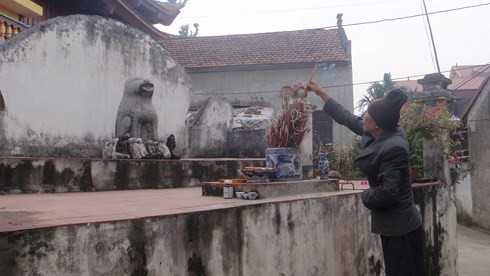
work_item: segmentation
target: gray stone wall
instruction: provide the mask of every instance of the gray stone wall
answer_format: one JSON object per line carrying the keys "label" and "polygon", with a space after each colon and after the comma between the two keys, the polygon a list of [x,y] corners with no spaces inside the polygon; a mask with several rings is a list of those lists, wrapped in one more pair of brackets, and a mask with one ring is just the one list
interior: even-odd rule
{"label": "gray stone wall", "polygon": [[[192,82],[192,94],[191,105],[200,106],[211,96],[218,96],[223,97],[234,106],[251,106],[255,105],[271,107],[279,109],[282,103],[279,94],[280,88],[284,85],[292,85],[298,80],[306,83],[314,66],[309,64],[298,67],[276,69],[252,68],[237,70],[205,72],[189,72]],[[352,80],[352,68],[351,64],[325,64],[320,66],[315,76],[315,80],[319,81],[335,99],[345,106],[349,110],[353,111],[353,95]],[[333,141],[336,146],[341,147],[350,147],[351,143],[352,133],[344,127],[334,123],[333,130]],[[320,98],[312,94],[306,99],[318,109],[322,109],[324,104]]]}
{"label": "gray stone wall", "polygon": [[[299,200],[277,200],[273,202],[221,209],[107,223],[96,223],[73,225],[51,228],[3,233],[0,237],[0,271],[7,275],[219,275],[384,275],[379,236],[370,233],[369,211],[362,206],[360,193],[306,198]],[[452,191],[447,185],[418,187],[415,191],[416,201],[423,214],[426,240],[425,251],[428,275],[457,275],[456,216]]]}
{"label": "gray stone wall", "polygon": [[490,177],[490,157],[488,151],[490,147],[490,99],[489,95],[490,91],[490,82],[487,82],[480,95],[476,100],[469,113],[467,119],[470,161],[475,165],[475,169],[471,177],[471,191],[473,202],[472,211],[473,219],[473,223],[490,231],[490,202],[488,199],[490,195],[490,187],[489,183]]}
{"label": "gray stone wall", "polygon": [[228,143],[228,133],[232,130],[233,116],[232,106],[224,99],[219,97],[210,97],[196,115],[196,119],[192,126],[188,127],[189,151],[188,155],[194,157],[223,157],[228,156],[228,151],[227,147]]}
{"label": "gray stone wall", "polygon": [[0,116],[0,155],[35,156],[59,156],[96,157],[100,156],[104,142],[114,137],[116,116],[123,93],[125,81],[131,77],[140,77],[151,80],[154,85],[153,105],[158,116],[158,136],[165,138],[172,133],[177,137],[177,152],[186,147],[185,117],[189,106],[190,80],[183,67],[176,62],[163,47],[147,35],[118,21],[97,16],[73,15],[53,19],[28,29],[6,42],[0,45],[0,90],[5,101],[6,109]]}
{"label": "gray stone wall", "polygon": [[0,193],[14,194],[23,193],[53,193],[122,190],[178,188],[184,187],[197,186],[206,181],[216,181],[222,178],[237,178],[239,170],[247,166],[265,166],[265,159],[220,159],[216,160],[204,159],[158,160],[135,160],[131,159],[123,160],[89,159],[63,158],[2,158],[0,162]]}
{"label": "gray stone wall", "polygon": [[[458,221],[462,223],[469,224],[473,224],[473,207],[472,184],[472,178],[471,174],[467,174],[465,178],[460,180],[460,182],[455,185],[455,191],[456,203],[458,215]],[[469,170],[469,165],[466,161],[461,164],[463,170]]]}

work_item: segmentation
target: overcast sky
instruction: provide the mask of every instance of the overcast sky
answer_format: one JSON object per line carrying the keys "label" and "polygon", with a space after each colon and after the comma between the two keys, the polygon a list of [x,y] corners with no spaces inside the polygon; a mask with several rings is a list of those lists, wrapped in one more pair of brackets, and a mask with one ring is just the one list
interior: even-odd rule
{"label": "overcast sky", "polygon": [[[285,31],[317,28],[336,27],[336,15],[342,12],[344,29],[352,44],[353,78],[354,84],[382,80],[384,73],[391,73],[393,79],[402,78],[420,79],[419,75],[437,72],[434,52],[430,40],[429,28],[425,17],[423,16],[371,24],[348,26],[350,24],[405,17],[424,13],[422,0],[273,0],[266,1],[259,0],[189,0],[181,13],[170,27],[158,26],[162,31],[173,34],[178,34],[179,26],[186,24],[192,26],[195,22],[200,24],[199,36],[207,36]],[[490,0],[425,0],[428,12],[430,13],[477,5],[481,6],[433,14],[428,14],[434,38],[440,69],[446,75],[453,65],[478,65],[490,62]],[[355,105],[369,85],[354,85],[354,95]]]}

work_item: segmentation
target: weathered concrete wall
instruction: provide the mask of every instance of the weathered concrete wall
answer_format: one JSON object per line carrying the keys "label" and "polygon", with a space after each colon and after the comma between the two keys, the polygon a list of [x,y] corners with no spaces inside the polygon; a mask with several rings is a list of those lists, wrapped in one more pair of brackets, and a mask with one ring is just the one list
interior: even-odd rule
{"label": "weathered concrete wall", "polygon": [[265,159],[243,159],[239,160],[227,159],[210,160],[202,159],[167,160],[130,160],[83,159],[27,158],[2,158],[0,162],[0,193],[7,193],[11,194],[20,193],[74,192],[145,189],[177,188],[182,187],[197,186],[206,181],[216,181],[222,178],[236,178],[239,170],[246,166],[265,166]]}
{"label": "weathered concrete wall", "polygon": [[94,157],[101,156],[103,144],[114,136],[116,116],[126,80],[131,77],[141,77],[153,81],[155,90],[152,101],[158,115],[158,133],[160,137],[165,138],[172,133],[177,137],[177,151],[186,147],[185,126],[185,118],[189,104],[190,79],[181,65],[177,64],[164,48],[149,36],[118,21],[96,16],[74,15],[53,19],[28,29],[0,46],[0,90],[5,100],[6,110],[0,117],[1,155],[42,156],[67,156]]}
{"label": "weathered concrete wall", "polygon": [[[192,125],[188,125],[187,133],[189,138],[186,154],[187,157],[202,158],[222,157],[243,158],[248,158],[265,157],[265,149],[268,147],[265,141],[266,129],[232,131],[233,119],[232,105],[223,97],[210,96],[202,105]],[[312,136],[310,132],[300,146],[300,157],[303,165],[306,169],[312,165]],[[311,124],[311,117],[309,123]]]}
{"label": "weathered concrete wall", "polygon": [[227,155],[240,158],[250,157],[248,158],[261,157],[265,158],[265,151],[267,147],[265,140],[266,129],[262,129],[260,130],[248,130],[232,131],[228,132],[228,143],[227,147],[228,151]]}
{"label": "weathered concrete wall", "polygon": [[458,275],[458,270],[457,261],[458,257],[457,244],[457,235],[456,231],[457,225],[457,215],[454,192],[453,188],[447,184],[443,184],[438,186],[421,187],[414,189],[414,198],[418,208],[421,210],[426,243],[424,252],[426,269],[427,275]]}
{"label": "weathered concrete wall", "polygon": [[193,125],[188,128],[189,150],[189,156],[196,157],[223,157],[227,156],[228,133],[232,130],[233,116],[232,106],[224,98],[214,97],[210,97],[201,108],[199,114],[196,115],[196,120]]}
{"label": "weathered concrete wall", "polygon": [[[455,192],[457,212],[458,216],[458,220],[467,224],[473,224],[473,200],[471,188],[472,178],[469,173],[464,179],[460,180],[460,182],[455,185]],[[461,163],[463,171],[464,170],[468,169],[468,164],[465,162]]]}
{"label": "weathered concrete wall", "polygon": [[[61,227],[5,233],[0,237],[0,271],[8,275],[220,275],[384,275],[383,263],[379,237],[370,233],[369,211],[361,205],[360,193],[271,202],[225,209],[187,213],[175,216],[157,217],[127,221],[73,225]],[[429,186],[416,189],[416,198],[423,213],[426,236],[426,256],[429,275],[457,275],[456,220],[454,202],[451,198],[451,190],[444,186]]]}
{"label": "weathered concrete wall", "polygon": [[[306,65],[300,68],[276,69],[267,69],[245,70],[221,72],[189,72],[192,82],[192,93],[191,105],[200,105],[205,102],[209,96],[220,96],[224,97],[234,106],[251,106],[255,105],[271,107],[278,109],[281,107],[281,99],[279,95],[280,88],[285,84],[293,85],[296,80],[307,82],[312,70],[312,66]],[[320,66],[315,76],[315,80],[319,81],[335,99],[345,106],[349,110],[353,111],[353,90],[352,85],[344,85],[352,83],[352,66],[349,64],[329,64],[331,65]],[[347,129],[334,122],[333,129],[333,141],[336,146],[342,146],[351,147],[352,133]],[[324,104],[320,98],[311,93],[307,98],[310,103],[316,106],[317,109],[322,109]]]}
{"label": "weathered concrete wall", "polygon": [[473,222],[480,227],[485,229],[490,230],[490,202],[488,199],[490,196],[490,187],[489,183],[490,175],[490,157],[487,149],[490,149],[490,141],[488,137],[490,137],[490,82],[487,82],[481,92],[480,96],[477,98],[470,111],[467,118],[468,135],[469,143],[469,152],[470,160],[475,165],[475,169],[471,177],[471,187],[473,203],[472,213],[473,215]]}

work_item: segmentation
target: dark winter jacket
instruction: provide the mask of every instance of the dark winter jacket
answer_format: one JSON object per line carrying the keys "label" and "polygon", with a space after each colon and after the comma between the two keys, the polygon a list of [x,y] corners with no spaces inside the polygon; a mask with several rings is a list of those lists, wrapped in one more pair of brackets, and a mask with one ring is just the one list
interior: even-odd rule
{"label": "dark winter jacket", "polygon": [[418,228],[422,225],[421,215],[414,205],[412,188],[410,176],[409,153],[409,144],[403,129],[399,126],[390,131],[386,130],[378,140],[363,130],[363,121],[361,117],[354,115],[333,99],[329,99],[324,106],[324,111],[330,115],[336,122],[345,126],[355,133],[362,136],[361,142],[363,150],[355,160],[355,164],[367,175],[370,187],[363,192],[362,197],[363,204],[371,210],[371,232],[387,236],[400,236],[408,233]]}

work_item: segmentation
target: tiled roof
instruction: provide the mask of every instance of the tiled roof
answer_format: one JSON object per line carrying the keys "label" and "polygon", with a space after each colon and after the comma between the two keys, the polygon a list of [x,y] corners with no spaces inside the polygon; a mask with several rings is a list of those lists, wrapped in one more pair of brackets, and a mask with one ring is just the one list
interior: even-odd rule
{"label": "tiled roof", "polygon": [[[472,90],[475,94],[481,87],[481,86],[485,80],[490,74],[490,64],[485,65],[454,66],[453,66],[450,73],[449,78],[453,82],[448,85],[448,89],[454,92],[464,90]],[[398,87],[404,86],[411,90],[423,91],[422,85],[418,84],[417,80],[405,80],[403,81],[395,81]]]}
{"label": "tiled roof", "polygon": [[282,32],[203,37],[179,38],[172,38],[159,41],[167,51],[168,51],[186,68],[208,68],[259,65],[272,65],[337,61],[350,61],[348,54],[342,45],[338,29],[315,29],[313,30],[305,30]]}
{"label": "tiled roof", "polygon": [[[448,78],[453,82],[448,85],[448,90],[452,91],[455,98],[465,99],[471,99],[469,103],[464,101],[460,103],[460,110],[462,110],[461,114],[456,114],[464,120],[466,120],[468,113],[476,99],[481,93],[483,85],[490,79],[490,64],[483,65],[453,66]],[[415,80],[409,80],[405,81],[396,81],[397,86],[404,86],[411,90],[417,89],[417,91],[423,91],[422,86]]]}
{"label": "tiled roof", "polygon": [[451,70],[450,77],[452,84],[448,86],[448,89],[453,90],[480,90],[481,86],[486,79],[490,74],[490,65],[485,65],[459,66],[453,66]]}

